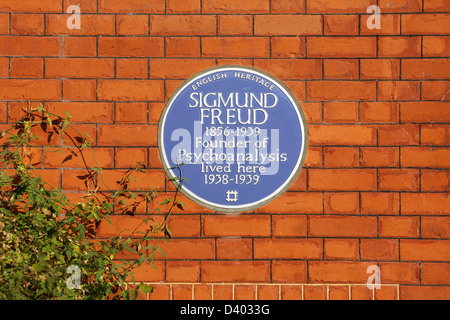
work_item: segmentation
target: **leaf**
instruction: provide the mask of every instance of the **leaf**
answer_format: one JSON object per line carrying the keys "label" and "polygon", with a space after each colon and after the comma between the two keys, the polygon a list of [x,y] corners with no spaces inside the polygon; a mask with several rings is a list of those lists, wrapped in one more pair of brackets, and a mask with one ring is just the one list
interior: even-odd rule
{"label": "leaf", "polygon": [[139,290],[143,293],[145,294],[148,293],[152,293],[154,290],[153,286],[147,285],[141,283],[139,286]]}

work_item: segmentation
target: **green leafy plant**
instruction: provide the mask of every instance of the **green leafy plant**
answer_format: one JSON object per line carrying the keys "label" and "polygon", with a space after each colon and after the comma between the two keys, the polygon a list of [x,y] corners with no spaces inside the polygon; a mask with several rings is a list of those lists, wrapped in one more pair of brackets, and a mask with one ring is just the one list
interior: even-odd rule
{"label": "green leafy plant", "polygon": [[[134,230],[127,230],[127,236],[118,235],[108,239],[95,239],[95,230],[102,223],[111,223],[110,216],[114,214],[133,214],[139,204],[154,202],[157,195],[155,191],[131,192],[129,186],[135,172],[145,172],[145,167],[142,163],[129,170],[117,183],[119,187],[115,189],[107,187],[91,145],[92,140],[87,133],[83,136],[72,125],[68,113],[64,118],[51,113],[40,107],[25,110],[24,116],[12,127],[0,133],[0,299],[136,299],[142,293],[152,292],[152,287],[135,281],[132,271],[147,262],[154,267],[153,261],[158,253],[163,254],[160,243],[171,237],[168,221],[173,208],[184,206],[177,199],[178,190],[173,199],[167,199],[161,204],[168,208],[161,223],[150,215]],[[37,174],[33,162],[33,155],[38,148],[33,142],[39,138],[34,134],[34,128],[45,132],[49,140],[56,134],[62,137],[64,145],[71,143],[66,149],[74,156],[84,157],[84,152],[91,152],[97,166],[86,168],[87,174],[81,178],[90,184],[88,192],[79,201],[70,200],[62,190],[47,183]],[[45,150],[61,151],[61,147],[43,146]],[[99,180],[106,187],[106,191],[99,191]],[[179,178],[180,186],[183,179]]]}

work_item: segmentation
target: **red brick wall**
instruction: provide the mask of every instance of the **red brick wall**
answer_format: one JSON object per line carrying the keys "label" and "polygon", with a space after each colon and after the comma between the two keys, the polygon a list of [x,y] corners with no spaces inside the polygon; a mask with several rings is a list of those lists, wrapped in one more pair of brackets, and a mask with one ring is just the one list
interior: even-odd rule
{"label": "red brick wall", "polygon": [[[169,284],[157,286],[154,298],[226,297],[269,298],[377,298],[404,299],[427,298],[450,299],[450,199],[449,195],[450,131],[450,3],[446,0],[91,0],[0,0],[0,121],[2,128],[18,119],[22,108],[30,101],[62,115],[68,110],[78,130],[88,132],[94,139],[95,151],[106,180],[111,183],[136,161],[143,161],[150,169],[148,173],[137,177],[136,187],[159,189],[162,198],[174,191],[165,178],[158,155],[156,133],[159,116],[166,101],[183,81],[202,69],[222,64],[240,64],[264,70],[281,79],[295,93],[307,117],[310,143],[304,168],[290,190],[270,204],[250,214],[231,216],[217,214],[186,200],[187,209],[176,212],[170,221],[174,237],[164,248],[169,258],[156,261],[157,271],[146,266],[137,271],[136,280]],[[65,162],[67,154],[38,150],[43,177],[76,197],[85,187],[77,177],[84,172],[82,160],[75,158]],[[138,208],[137,216],[115,216],[115,227],[98,229],[98,238],[138,224],[153,208]],[[364,286],[369,265],[378,265],[387,291],[372,292]],[[66,8],[73,4],[81,4],[81,29],[68,30]],[[381,30],[367,28],[367,7],[375,4],[381,8]],[[56,136],[49,140],[43,134],[39,141],[41,145],[62,143]]]}

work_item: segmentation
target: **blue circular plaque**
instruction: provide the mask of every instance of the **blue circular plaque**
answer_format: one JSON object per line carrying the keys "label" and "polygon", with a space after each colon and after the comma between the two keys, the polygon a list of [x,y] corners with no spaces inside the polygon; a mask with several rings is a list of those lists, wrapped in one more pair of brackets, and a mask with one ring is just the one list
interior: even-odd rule
{"label": "blue circular plaque", "polygon": [[278,80],[262,71],[240,66],[223,66],[206,70],[194,76],[181,85],[170,99],[162,113],[159,125],[158,140],[162,162],[167,174],[175,184],[179,184],[179,177],[187,179],[181,183],[181,192],[194,201],[210,209],[227,213],[243,212],[253,210],[268,203],[288,189],[300,172],[307,151],[307,126],[301,107],[290,90]]}

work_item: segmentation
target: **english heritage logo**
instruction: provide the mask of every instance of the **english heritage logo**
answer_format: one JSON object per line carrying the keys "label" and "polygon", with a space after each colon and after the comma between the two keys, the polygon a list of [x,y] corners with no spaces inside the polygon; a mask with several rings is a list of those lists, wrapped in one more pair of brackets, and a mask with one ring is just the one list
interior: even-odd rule
{"label": "english heritage logo", "polygon": [[220,212],[231,213],[243,212],[253,210],[270,202],[284,192],[299,174],[306,154],[308,133],[305,118],[301,108],[291,91],[278,80],[262,71],[239,66],[224,66],[206,70],[196,75],[181,85],[171,98],[163,111],[159,125],[158,140],[162,161],[168,176],[175,181],[179,174],[178,169],[181,165],[183,177],[188,180],[181,185],[181,191],[189,198],[206,207]]}

